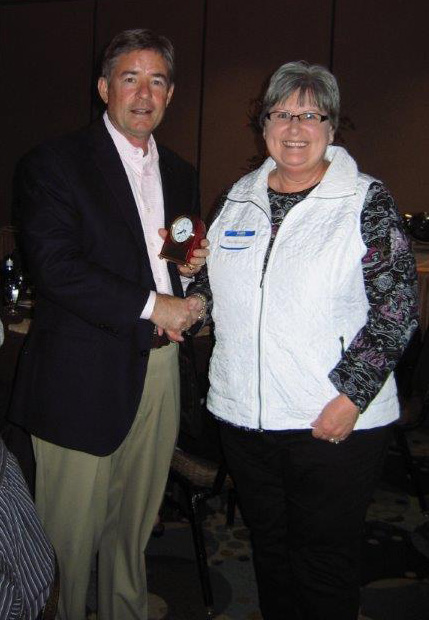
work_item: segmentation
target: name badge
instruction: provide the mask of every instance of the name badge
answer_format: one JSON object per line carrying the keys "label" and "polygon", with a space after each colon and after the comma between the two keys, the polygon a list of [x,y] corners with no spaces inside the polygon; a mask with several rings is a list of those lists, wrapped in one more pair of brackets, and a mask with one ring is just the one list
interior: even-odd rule
{"label": "name badge", "polygon": [[219,246],[224,249],[231,250],[242,250],[247,249],[253,244],[255,235],[255,230],[226,230],[224,234],[224,239]]}

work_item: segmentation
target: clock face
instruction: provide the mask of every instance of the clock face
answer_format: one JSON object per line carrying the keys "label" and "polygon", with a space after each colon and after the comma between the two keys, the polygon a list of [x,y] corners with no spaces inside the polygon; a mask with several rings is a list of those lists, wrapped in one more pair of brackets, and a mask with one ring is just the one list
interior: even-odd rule
{"label": "clock face", "polygon": [[171,227],[171,236],[173,240],[177,243],[182,243],[188,240],[192,236],[193,232],[193,224],[190,218],[185,216],[181,216],[174,221]]}

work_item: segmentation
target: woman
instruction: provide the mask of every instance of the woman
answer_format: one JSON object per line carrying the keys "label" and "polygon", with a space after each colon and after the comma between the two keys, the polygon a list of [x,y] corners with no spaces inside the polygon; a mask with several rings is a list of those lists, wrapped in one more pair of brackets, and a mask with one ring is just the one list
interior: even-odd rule
{"label": "woman", "polygon": [[265,620],[357,620],[359,605],[359,551],[366,509],[371,498],[389,438],[388,427],[400,414],[392,371],[417,324],[415,264],[394,203],[383,183],[359,172],[355,162],[344,148],[331,146],[339,117],[339,93],[335,77],[324,67],[294,61],[280,67],[272,77],[263,102],[261,124],[269,156],[260,168],[238,181],[229,192],[208,234],[212,250],[207,262],[207,272],[187,293],[203,295],[215,324],[215,346],[210,365],[210,388],[207,405],[218,420],[226,459],[237,488],[243,515],[251,531],[261,610]]}

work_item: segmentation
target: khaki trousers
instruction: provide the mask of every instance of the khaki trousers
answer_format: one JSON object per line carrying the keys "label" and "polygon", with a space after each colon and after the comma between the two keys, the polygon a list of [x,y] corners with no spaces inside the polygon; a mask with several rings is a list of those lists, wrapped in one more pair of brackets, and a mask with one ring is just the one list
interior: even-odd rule
{"label": "khaki trousers", "polygon": [[84,620],[87,592],[93,560],[98,551],[98,620],[146,620],[148,616],[145,562],[144,552],[162,500],[179,426],[179,390],[178,345],[171,345],[151,351],[142,399],[134,422],[127,437],[114,453],[103,458],[77,451],[66,449],[33,437],[33,443],[36,460],[36,505],[46,531],[56,550],[60,571],[60,599],[57,619],[62,620]]}

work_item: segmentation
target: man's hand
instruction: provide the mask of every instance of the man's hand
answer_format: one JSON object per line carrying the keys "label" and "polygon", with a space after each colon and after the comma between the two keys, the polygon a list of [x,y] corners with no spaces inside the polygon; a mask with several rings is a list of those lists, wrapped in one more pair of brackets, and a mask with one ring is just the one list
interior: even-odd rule
{"label": "man's hand", "polygon": [[[202,239],[200,244],[200,248],[196,248],[193,253],[188,265],[178,265],[178,269],[181,275],[188,277],[192,277],[199,272],[201,268],[206,262],[206,258],[209,254],[209,242],[206,238]],[[168,231],[164,228],[160,228],[158,231],[162,239],[165,240]]]}
{"label": "man's hand", "polygon": [[353,430],[359,415],[359,408],[344,394],[339,394],[337,397],[328,402],[318,417],[311,425],[313,428],[312,435],[316,438],[329,441],[337,442],[346,439]]}
{"label": "man's hand", "polygon": [[[170,341],[177,342],[183,342],[184,338],[181,330],[173,330],[169,329],[163,330],[162,328],[158,327],[158,332],[161,336],[164,330]],[[198,317],[200,313],[203,309],[204,305],[202,301],[199,297],[191,296],[185,300],[188,301],[192,313],[196,312]],[[190,326],[186,328],[189,329]]]}
{"label": "man's hand", "polygon": [[157,327],[169,332],[175,333],[185,331],[191,327],[198,319],[198,316],[201,309],[202,303],[200,299],[195,297],[190,297],[184,299],[169,295],[156,293],[156,298],[155,305],[150,319]]}

